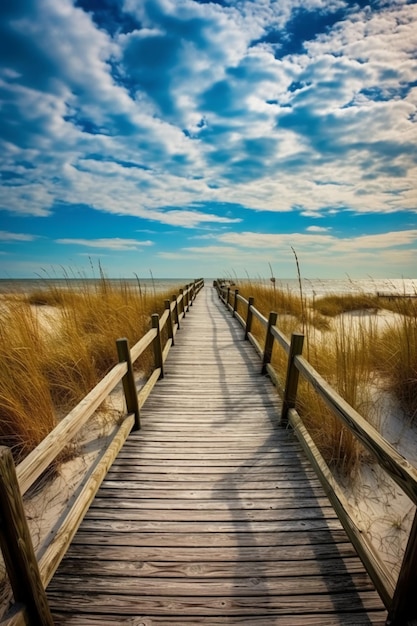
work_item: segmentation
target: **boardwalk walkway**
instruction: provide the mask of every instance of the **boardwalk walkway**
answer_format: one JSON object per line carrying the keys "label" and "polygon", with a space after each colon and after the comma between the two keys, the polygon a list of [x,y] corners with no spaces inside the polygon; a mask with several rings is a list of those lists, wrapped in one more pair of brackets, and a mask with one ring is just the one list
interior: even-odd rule
{"label": "boardwalk walkway", "polygon": [[199,295],[176,337],[176,342],[166,362],[165,378],[158,383],[142,412],[142,430],[131,435],[111,469],[47,592],[56,624],[82,626],[123,624],[135,626],[198,624],[222,625],[227,624],[306,626],[385,624],[386,613],[380,600],[292,434],[276,426],[279,404],[275,390],[267,378],[260,376],[260,362],[235,319],[227,316],[213,289],[206,287]]}

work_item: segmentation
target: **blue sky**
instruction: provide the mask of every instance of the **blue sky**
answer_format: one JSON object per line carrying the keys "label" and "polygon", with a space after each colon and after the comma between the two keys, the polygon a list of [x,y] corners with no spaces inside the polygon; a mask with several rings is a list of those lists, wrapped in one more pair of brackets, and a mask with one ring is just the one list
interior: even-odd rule
{"label": "blue sky", "polygon": [[109,277],[149,276],[149,269],[156,278],[236,275],[269,277],[269,263],[278,278],[291,278],[297,274],[291,247],[295,249],[305,278],[369,277],[382,278],[416,277],[417,210],[417,3],[408,1],[270,0],[3,0],[0,9],[0,278],[34,277],[43,272],[60,274],[61,268],[89,275],[91,265],[100,262]]}

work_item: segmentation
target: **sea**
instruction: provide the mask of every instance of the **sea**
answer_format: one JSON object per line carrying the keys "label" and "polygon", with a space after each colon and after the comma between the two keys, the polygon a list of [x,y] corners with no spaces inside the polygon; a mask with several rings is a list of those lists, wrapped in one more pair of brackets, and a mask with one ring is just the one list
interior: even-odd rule
{"label": "sea", "polygon": [[[347,278],[339,279],[301,278],[301,287],[304,297],[312,298],[332,294],[360,293],[374,295],[378,293],[397,295],[417,296],[417,278],[376,279],[372,278],[354,279]],[[0,279],[0,293],[29,293],[36,290],[52,288],[75,289],[98,286],[101,279],[75,278],[56,279],[52,278],[35,278],[33,279]],[[170,278],[156,279],[145,278],[111,279],[106,278],[107,282],[114,285],[122,283],[145,294],[168,292],[174,294],[182,287],[194,281],[194,278],[184,278],[174,279]],[[258,278],[252,279],[244,278],[231,280],[229,276],[227,280],[228,284],[235,282],[237,288],[240,283],[260,284],[293,293],[300,293],[300,280],[292,278],[275,278],[275,280]],[[205,284],[211,286],[214,278],[205,278]]]}

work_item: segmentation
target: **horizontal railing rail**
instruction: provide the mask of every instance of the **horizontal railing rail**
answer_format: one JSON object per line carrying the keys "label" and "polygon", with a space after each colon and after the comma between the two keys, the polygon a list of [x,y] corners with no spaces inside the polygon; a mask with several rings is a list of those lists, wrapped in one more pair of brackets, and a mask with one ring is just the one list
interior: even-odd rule
{"label": "horizontal railing rail", "polygon": [[[195,298],[204,285],[204,279],[199,279],[187,285],[169,300],[165,300],[165,310],[161,317],[157,314],[152,315],[152,327],[130,350],[127,339],[118,339],[116,343],[119,362],[110,371],[88,394],[45,438],[21,463],[15,467],[10,448],[0,446],[0,543],[14,601],[9,610],[1,619],[1,625],[16,626],[22,624],[51,626],[53,621],[48,604],[45,590],[60,563],[110,467],[131,431],[140,429],[140,410],[157,382],[164,374],[164,364],[170,348],[173,344],[181,321],[188,312]],[[121,423],[114,428],[109,444],[93,463],[87,478],[59,527],[41,548],[39,556],[35,553],[24,509],[23,496],[70,442],[114,389],[122,380],[126,406],[126,413]],[[154,352],[155,366],[149,378],[138,392],[133,372],[133,364],[151,344]],[[168,338],[164,346],[161,333],[166,330]]]}
{"label": "horizontal railing rail", "polygon": [[[254,307],[254,297],[246,299],[235,289],[221,281],[214,281],[213,285],[227,308],[245,329],[245,338],[251,342],[262,360],[261,372],[269,375],[283,397],[283,405],[280,424],[285,427],[289,424],[297,435],[353,545],[364,564],[388,610],[388,625],[403,626],[417,621],[417,604],[415,600],[417,589],[417,512],[414,518],[397,580],[380,558],[376,549],[364,535],[349,512],[349,506],[346,498],[304,424],[296,408],[298,382],[300,374],[324,401],[331,411],[374,457],[383,470],[394,480],[408,497],[417,505],[417,469],[412,465],[372,426],[337,393],[301,354],[304,336],[295,332],[289,341],[276,325],[277,313],[271,312],[268,319]],[[271,363],[274,342],[278,343],[288,356],[284,382]],[[265,330],[265,339],[263,348],[252,332],[252,320],[256,318]],[[238,311],[240,302],[245,312],[243,317]]]}

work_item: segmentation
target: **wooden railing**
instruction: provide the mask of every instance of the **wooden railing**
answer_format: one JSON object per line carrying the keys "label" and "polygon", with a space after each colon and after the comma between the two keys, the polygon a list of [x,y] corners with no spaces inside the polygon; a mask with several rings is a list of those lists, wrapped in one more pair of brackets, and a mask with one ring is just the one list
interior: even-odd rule
{"label": "wooden railing", "polygon": [[[22,624],[49,626],[53,624],[45,590],[67,550],[101,483],[130,432],[140,428],[140,411],[155,384],[164,374],[164,363],[182,319],[186,315],[196,296],[205,284],[201,278],[188,285],[170,300],[165,300],[165,311],[161,317],[157,314],[152,315],[152,328],[130,350],[127,339],[118,339],[116,343],[119,362],[29,455],[15,468],[10,449],[0,446],[0,544],[14,599],[12,607],[2,619],[1,624],[15,625]],[[42,554],[38,560],[33,546],[24,509],[22,497],[74,437],[122,379],[127,411],[121,424],[115,428],[109,444],[90,468],[88,476],[60,527],[42,548]],[[156,367],[138,394],[134,381],[133,364],[152,343]],[[164,345],[161,336],[162,330],[168,338]]]}
{"label": "wooden railing", "polygon": [[[262,360],[261,373],[268,374],[284,399],[280,424],[285,427],[289,424],[294,430],[306,454],[313,466],[344,528],[373,581],[388,611],[388,625],[401,626],[414,623],[417,618],[417,514],[415,514],[397,581],[381,559],[373,545],[364,535],[349,512],[347,500],[306,428],[296,408],[298,380],[300,375],[307,381],[335,415],[354,435],[376,459],[379,464],[416,505],[417,503],[417,470],[402,456],[355,410],[333,389],[302,355],[304,335],[295,332],[289,341],[276,325],[278,313],[270,312],[268,319],[255,308],[253,297],[246,299],[240,295],[238,290],[219,281],[213,281],[219,296],[229,310],[245,329],[245,338],[252,343]],[[270,363],[275,342],[283,348],[288,356],[284,381]],[[254,317],[258,320],[265,330],[265,341],[262,347],[251,331]],[[244,317],[238,313],[239,304],[244,311]]]}

